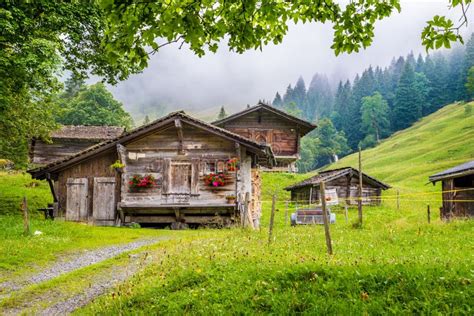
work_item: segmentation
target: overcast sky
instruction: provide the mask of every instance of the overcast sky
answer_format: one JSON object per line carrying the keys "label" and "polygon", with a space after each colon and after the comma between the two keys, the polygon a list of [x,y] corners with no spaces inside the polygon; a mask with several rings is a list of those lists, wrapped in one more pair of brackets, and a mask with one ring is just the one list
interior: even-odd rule
{"label": "overcast sky", "polygon": [[[243,54],[229,52],[225,46],[221,46],[217,54],[209,53],[201,59],[184,47],[179,50],[177,45],[169,45],[153,56],[148,67],[143,73],[131,76],[128,80],[120,83],[111,89],[116,98],[123,102],[127,110],[134,112],[134,108],[139,104],[168,104],[168,110],[187,109],[208,109],[223,105],[232,113],[250,104],[254,104],[260,99],[272,100],[276,91],[284,92],[288,84],[293,84],[301,74],[308,86],[312,76],[316,73],[326,74],[331,80],[350,78],[370,65],[388,66],[393,56],[405,55],[412,51],[416,54],[424,52],[420,38],[421,32],[427,20],[438,14],[449,15],[459,18],[460,11],[448,10],[448,0],[412,0],[402,2],[402,12],[377,23],[374,41],[371,47],[356,54],[346,54],[336,57],[331,48],[333,32],[330,24],[301,24],[291,26],[289,31],[282,44],[265,46],[262,51],[249,51]],[[463,33],[469,32],[464,28]]]}

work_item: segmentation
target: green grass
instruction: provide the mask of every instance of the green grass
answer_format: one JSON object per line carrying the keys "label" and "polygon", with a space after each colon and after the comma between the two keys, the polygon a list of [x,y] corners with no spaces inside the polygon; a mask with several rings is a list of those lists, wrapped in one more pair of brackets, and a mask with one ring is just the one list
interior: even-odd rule
{"label": "green grass", "polygon": [[[14,275],[32,272],[50,262],[55,260],[60,256],[86,249],[91,249],[104,246],[129,242],[139,239],[171,234],[171,231],[162,231],[147,229],[136,229],[109,227],[96,227],[69,222],[44,220],[42,215],[35,210],[39,207],[43,207],[51,201],[51,197],[48,184],[44,181],[32,180],[29,175],[21,172],[9,173],[2,172],[0,178],[0,282]],[[20,204],[23,196],[27,197],[28,207],[30,211],[30,235],[24,236],[23,231],[23,223],[20,208]],[[36,231],[41,231],[41,235],[32,235]],[[32,187],[31,183],[36,183]]]}
{"label": "green grass", "polygon": [[[462,106],[450,105],[417,123],[412,128],[398,133],[378,146],[363,153],[364,171],[381,179],[395,188],[385,194],[385,200],[381,207],[364,207],[364,224],[362,228],[354,228],[358,211],[350,209],[347,223],[341,209],[336,209],[338,222],[330,227],[335,255],[326,255],[323,227],[319,226],[288,227],[285,223],[285,201],[289,194],[281,189],[310,175],[263,174],[263,227],[259,232],[240,229],[213,231],[195,231],[198,239],[155,251],[155,263],[114,291],[113,295],[104,296],[77,312],[77,314],[224,314],[390,314],[473,314],[474,310],[474,221],[441,222],[435,210],[439,205],[439,187],[425,186],[428,175],[473,158],[474,117],[464,117]],[[267,245],[270,199],[272,194],[279,195],[272,245]],[[355,165],[357,157],[353,155],[343,159],[332,167]],[[401,207],[397,210],[394,195],[396,189],[402,190]],[[433,210],[432,223],[427,223],[426,206],[430,202]]]}
{"label": "green grass", "polygon": [[[263,205],[262,228],[259,232],[242,229],[204,230],[176,232],[182,239],[157,245],[149,249],[153,262],[143,271],[108,294],[79,310],[76,314],[134,314],[370,314],[474,314],[474,221],[442,222],[435,213],[440,202],[439,187],[426,186],[428,175],[474,158],[474,117],[465,117],[462,106],[450,105],[422,120],[409,129],[398,133],[375,148],[363,152],[364,171],[395,187],[384,194],[385,199],[381,207],[364,207],[364,227],[354,229],[358,211],[350,208],[348,222],[344,220],[343,210],[335,208],[337,223],[331,226],[334,255],[326,255],[323,226],[289,227],[285,222],[285,202],[290,197],[283,188],[310,175],[263,174]],[[47,262],[64,253],[158,233],[148,230],[92,227],[73,223],[51,222],[35,219],[31,226],[46,233],[40,236],[22,237],[19,217],[3,216],[1,223],[0,262],[7,263],[3,269],[7,272],[21,270],[37,263],[35,257]],[[26,290],[5,303],[10,306],[34,297],[33,293],[49,291],[61,280],[68,283],[57,291],[78,293],[96,273],[110,264],[122,264],[126,257],[120,257]],[[268,246],[268,226],[271,194],[277,194],[278,200],[272,243]],[[329,167],[356,166],[357,157],[352,155]],[[0,178],[0,193],[5,188],[14,196],[21,197],[24,193],[17,192]],[[426,204],[432,205],[433,215],[431,225],[426,221]],[[393,192],[401,190],[401,207],[397,210]],[[29,195],[45,188],[21,188]],[[289,213],[295,207],[289,203]]]}
{"label": "green grass", "polygon": [[[445,107],[421,120],[408,129],[398,132],[391,137],[383,141],[377,147],[362,151],[363,171],[380,179],[404,191],[423,191],[432,190],[432,186],[427,184],[429,176],[443,170],[470,160],[474,159],[474,115],[466,116],[464,112],[464,106],[460,104],[453,104]],[[340,160],[335,164],[329,167],[334,168],[346,166],[358,167],[358,155],[354,154]]]}

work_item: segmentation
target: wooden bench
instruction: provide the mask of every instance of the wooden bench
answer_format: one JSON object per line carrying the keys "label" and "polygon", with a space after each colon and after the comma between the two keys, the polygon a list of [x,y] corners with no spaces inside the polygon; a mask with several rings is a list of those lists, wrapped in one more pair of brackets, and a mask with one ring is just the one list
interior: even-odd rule
{"label": "wooden bench", "polygon": [[44,213],[45,219],[51,218],[49,219],[54,219],[54,207],[53,203],[48,203],[48,206],[45,208],[38,208],[37,210]]}

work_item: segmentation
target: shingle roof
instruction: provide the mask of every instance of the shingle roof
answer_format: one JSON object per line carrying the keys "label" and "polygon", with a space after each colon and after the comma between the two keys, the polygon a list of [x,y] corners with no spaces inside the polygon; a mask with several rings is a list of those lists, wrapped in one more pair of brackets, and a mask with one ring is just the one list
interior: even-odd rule
{"label": "shingle roof", "polygon": [[250,149],[251,149],[268,158],[270,165],[275,164],[273,153],[269,146],[257,143],[244,137],[187,115],[183,110],[171,113],[148,124],[139,127],[131,131],[126,132],[115,138],[104,141],[75,154],[53,162],[45,166],[27,171],[35,178],[42,179],[49,173],[79,162],[94,155],[113,148],[118,144],[124,143],[154,131],[155,129],[168,124],[179,118],[189,124],[202,128],[238,142]]}
{"label": "shingle roof", "polygon": [[429,181],[434,182],[435,182],[448,178],[454,178],[470,174],[474,174],[474,160],[473,160],[457,166],[456,166],[435,174],[429,177]]}
{"label": "shingle roof", "polygon": [[53,132],[50,137],[60,139],[79,139],[100,140],[104,140],[111,139],[115,138],[119,136],[124,132],[124,128],[115,126],[85,126],[81,125],[77,126],[71,125],[66,125],[57,130]]}
{"label": "shingle roof", "polygon": [[294,122],[302,127],[302,135],[304,135],[316,128],[317,126],[309,122],[296,117],[285,112],[270,105],[260,102],[256,105],[248,108],[242,111],[233,114],[223,119],[212,122],[212,124],[217,125],[221,125],[225,123],[252,112],[256,111],[260,109],[264,109],[273,113],[279,116]]}
{"label": "shingle roof", "polygon": [[[352,172],[352,173],[357,175],[359,174],[358,170],[351,167],[345,167],[343,168],[335,169],[323,171],[312,177],[304,180],[293,185],[286,187],[285,190],[290,191],[290,190],[308,186],[318,185],[322,182],[326,182],[346,175]],[[362,172],[363,177],[366,181],[371,182],[373,185],[378,186],[384,190],[390,188],[390,186]]]}

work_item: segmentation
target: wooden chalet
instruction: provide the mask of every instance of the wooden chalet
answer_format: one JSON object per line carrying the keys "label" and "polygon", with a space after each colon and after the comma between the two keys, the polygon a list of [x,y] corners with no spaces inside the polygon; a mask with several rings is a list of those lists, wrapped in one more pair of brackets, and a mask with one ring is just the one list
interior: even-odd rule
{"label": "wooden chalet", "polygon": [[434,184],[440,180],[442,183],[442,197],[443,201],[440,210],[441,219],[449,219],[453,217],[474,217],[474,160],[462,164],[430,176],[428,180]]}
{"label": "wooden chalet", "polygon": [[[202,224],[211,223],[230,224],[240,217],[240,212],[245,211],[245,215],[251,225],[257,225],[260,214],[260,183],[257,165],[262,164],[270,168],[274,163],[274,158],[269,147],[247,139],[239,135],[196,119],[182,112],[174,112],[162,118],[112,139],[100,143],[76,154],[39,168],[27,171],[36,179],[48,179],[55,202],[55,213],[69,221],[79,221],[102,225],[126,224],[131,222],[169,224]],[[154,185],[150,187],[137,187],[134,178],[153,180]],[[214,175],[218,175],[218,180],[212,181],[208,180]],[[110,167],[118,160],[121,165],[115,164],[116,169]]]}
{"label": "wooden chalet", "polygon": [[280,171],[295,172],[297,171],[295,162],[300,158],[300,138],[316,128],[316,125],[300,119],[269,105],[260,103],[255,106],[251,107],[220,120],[213,122],[214,125],[221,127],[259,143],[270,145],[275,156],[276,165],[271,171]]}
{"label": "wooden chalet", "polygon": [[40,139],[33,139],[30,143],[30,162],[36,165],[45,165],[57,160],[62,159],[77,153],[87,148],[103,141],[115,138],[122,134],[125,130],[121,127],[111,126],[80,126],[66,125],[51,133],[51,142],[48,143]]}
{"label": "wooden chalet", "polygon": [[[285,188],[286,190],[291,192],[291,198],[293,201],[315,203],[320,200],[320,194],[319,187],[321,182],[325,182],[325,189],[335,189],[339,200],[349,205],[353,205],[357,204],[359,193],[358,189],[359,183],[359,170],[350,167],[323,171],[310,178]],[[362,172],[362,178],[363,182],[362,189],[362,203],[365,205],[380,205],[381,201],[381,191],[390,188],[390,186]]]}

